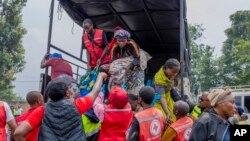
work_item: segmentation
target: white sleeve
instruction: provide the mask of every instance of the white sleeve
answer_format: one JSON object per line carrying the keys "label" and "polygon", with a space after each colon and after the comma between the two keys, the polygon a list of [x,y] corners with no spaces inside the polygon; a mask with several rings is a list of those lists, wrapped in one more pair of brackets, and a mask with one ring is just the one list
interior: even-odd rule
{"label": "white sleeve", "polygon": [[13,119],[14,119],[14,117],[11,110],[9,106],[6,102],[4,102],[4,106],[6,114],[6,122],[8,122]]}

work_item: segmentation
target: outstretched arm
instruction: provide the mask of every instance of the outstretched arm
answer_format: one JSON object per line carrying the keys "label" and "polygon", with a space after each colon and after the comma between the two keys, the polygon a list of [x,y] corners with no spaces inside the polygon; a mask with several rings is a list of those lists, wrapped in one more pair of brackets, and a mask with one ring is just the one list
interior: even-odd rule
{"label": "outstretched arm", "polygon": [[163,86],[155,84],[155,89],[158,94],[160,94],[161,98],[160,101],[162,108],[164,111],[164,112],[168,118],[167,117],[167,121],[170,117],[171,119],[170,113],[168,109],[166,100],[164,94],[165,96],[165,94],[167,90],[167,88]]}
{"label": "outstretched arm", "polygon": [[101,89],[103,83],[103,79],[104,81],[107,77],[107,74],[103,72],[100,72],[97,79],[96,83],[94,85],[92,90],[89,94],[89,95],[94,102],[97,97]]}
{"label": "outstretched arm", "polygon": [[27,123],[26,121],[24,122],[19,126],[15,132],[14,137],[15,135],[15,141],[26,141],[26,138],[25,138],[28,133],[32,130],[32,128],[29,123]]}
{"label": "outstretched arm", "polygon": [[46,66],[46,63],[45,63],[48,58],[49,58],[50,54],[45,54],[41,62],[41,63],[40,67],[43,68],[47,67]]}

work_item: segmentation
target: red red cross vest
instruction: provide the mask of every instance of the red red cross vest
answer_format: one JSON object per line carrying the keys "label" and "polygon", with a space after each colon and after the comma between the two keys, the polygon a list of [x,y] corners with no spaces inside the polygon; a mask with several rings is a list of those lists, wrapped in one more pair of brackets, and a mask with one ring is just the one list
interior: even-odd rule
{"label": "red red cross vest", "polygon": [[[95,29],[95,32],[93,41],[89,40],[88,35],[88,33],[85,33],[83,36],[83,38],[84,44],[86,48],[90,55],[90,61],[89,63],[92,68],[96,67],[97,63],[97,61],[101,56],[104,50],[103,44],[102,33],[103,35],[103,30],[97,29]],[[102,60],[101,63],[102,64],[108,63],[110,59],[109,55],[105,55]]]}
{"label": "red red cross vest", "polygon": [[188,139],[189,139],[193,124],[193,120],[190,118],[186,116],[187,117],[184,117],[180,119],[173,123],[170,127],[171,127],[176,131],[177,135],[177,140],[175,141],[188,141]]}
{"label": "red red cross vest", "polygon": [[161,141],[161,138],[164,127],[164,117],[161,111],[154,107],[150,107],[152,108],[146,109],[136,114],[135,115],[135,116],[139,123],[140,129],[139,134],[140,141],[148,141],[146,140],[155,141]]}
{"label": "red red cross vest", "polygon": [[100,134],[98,140],[99,141],[114,141],[112,140],[121,141],[126,141],[126,132],[130,125],[132,121],[133,115],[131,108],[129,104],[127,104],[127,106],[125,108],[121,109],[115,109],[107,105],[106,110],[105,108],[104,120],[101,126]]}

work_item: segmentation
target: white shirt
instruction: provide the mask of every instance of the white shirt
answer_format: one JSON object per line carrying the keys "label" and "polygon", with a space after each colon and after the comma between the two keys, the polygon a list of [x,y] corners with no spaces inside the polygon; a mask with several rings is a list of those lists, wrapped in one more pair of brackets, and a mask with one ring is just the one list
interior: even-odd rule
{"label": "white shirt", "polygon": [[[6,118],[6,122],[8,122],[14,119],[14,117],[11,110],[9,106],[6,102],[3,102],[4,108],[5,108]],[[1,116],[0,118],[2,118]]]}

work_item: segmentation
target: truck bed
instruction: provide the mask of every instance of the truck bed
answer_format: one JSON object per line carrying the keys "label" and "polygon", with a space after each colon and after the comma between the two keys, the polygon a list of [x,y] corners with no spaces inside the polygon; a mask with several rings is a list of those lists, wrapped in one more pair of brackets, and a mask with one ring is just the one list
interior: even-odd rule
{"label": "truck bed", "polygon": [[140,47],[150,54],[154,58],[149,61],[148,65],[147,74],[152,76],[168,58],[174,57],[188,63],[184,63],[185,67],[183,72],[188,70],[189,58],[188,40],[186,16],[186,7],[185,0],[59,0],[60,3],[65,10],[72,19],[76,23],[81,27],[83,19],[89,18],[93,20],[96,27],[104,30],[107,34],[109,38],[113,35],[113,29],[117,26],[121,26],[128,30],[131,34],[133,39],[138,43]]}

